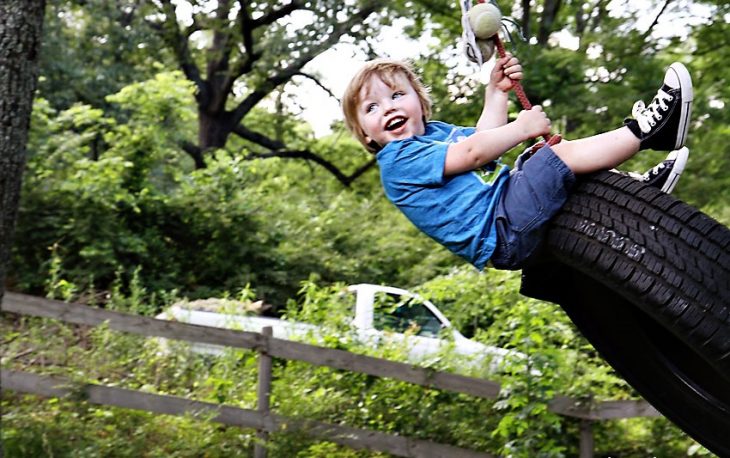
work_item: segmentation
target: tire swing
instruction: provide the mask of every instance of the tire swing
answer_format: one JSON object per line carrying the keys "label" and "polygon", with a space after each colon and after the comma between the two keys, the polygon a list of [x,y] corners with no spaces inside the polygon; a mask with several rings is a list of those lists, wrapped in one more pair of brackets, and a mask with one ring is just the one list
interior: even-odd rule
{"label": "tire swing", "polygon": [[[541,256],[522,271],[521,294],[559,304],[586,338],[615,370],[660,412],[713,453],[730,457],[730,230],[689,205],[629,177],[608,171],[580,177],[564,207],[549,224]],[[495,50],[504,57],[504,48],[497,33],[501,24],[501,15],[495,5],[481,2],[471,8],[471,0],[460,0],[466,56],[480,66]],[[524,108],[529,110],[529,104],[520,85],[515,83],[515,91]],[[551,145],[560,141],[559,135],[544,138]]]}
{"label": "tire swing", "polygon": [[730,230],[701,212],[669,195],[627,177],[609,172],[602,172],[581,178],[566,204],[549,225],[541,257],[532,265],[523,269],[521,294],[559,304],[586,338],[615,370],[661,413],[708,449],[720,456],[730,456],[730,270]]}

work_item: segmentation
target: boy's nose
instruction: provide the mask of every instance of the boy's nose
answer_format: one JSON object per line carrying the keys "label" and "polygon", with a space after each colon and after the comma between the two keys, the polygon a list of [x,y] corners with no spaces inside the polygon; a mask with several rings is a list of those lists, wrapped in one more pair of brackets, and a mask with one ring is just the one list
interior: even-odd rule
{"label": "boy's nose", "polygon": [[390,111],[394,110],[397,105],[397,100],[395,100],[391,98],[387,98],[384,103],[385,103],[385,111]]}

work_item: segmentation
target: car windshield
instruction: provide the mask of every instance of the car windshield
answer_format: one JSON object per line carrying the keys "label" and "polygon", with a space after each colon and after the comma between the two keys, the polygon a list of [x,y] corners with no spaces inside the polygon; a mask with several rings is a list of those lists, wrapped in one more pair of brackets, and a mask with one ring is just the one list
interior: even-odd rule
{"label": "car windshield", "polygon": [[411,332],[415,335],[426,337],[437,337],[442,327],[440,320],[417,298],[380,292],[375,295],[373,323],[376,330],[404,333]]}

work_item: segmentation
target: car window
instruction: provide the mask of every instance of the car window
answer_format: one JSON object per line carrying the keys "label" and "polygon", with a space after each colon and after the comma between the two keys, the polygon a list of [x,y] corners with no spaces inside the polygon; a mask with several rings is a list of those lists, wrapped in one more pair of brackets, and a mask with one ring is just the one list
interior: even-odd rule
{"label": "car window", "polygon": [[415,298],[380,292],[375,294],[373,325],[376,330],[404,333],[410,330],[413,334],[425,337],[437,337],[441,329],[441,323],[438,319],[421,301]]}

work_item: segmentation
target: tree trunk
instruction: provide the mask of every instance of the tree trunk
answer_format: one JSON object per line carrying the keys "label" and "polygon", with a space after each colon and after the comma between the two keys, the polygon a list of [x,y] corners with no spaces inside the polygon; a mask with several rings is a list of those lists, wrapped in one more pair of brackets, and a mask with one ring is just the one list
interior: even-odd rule
{"label": "tree trunk", "polygon": [[[198,138],[198,146],[201,153],[201,160],[204,160],[205,154],[219,148],[224,148],[233,130],[232,118],[230,112],[216,112],[212,113],[203,109],[199,109],[198,114],[198,125],[199,129]],[[196,162],[196,168],[200,168],[198,164]]]}
{"label": "tree trunk", "polygon": [[10,248],[18,210],[22,176],[26,160],[26,146],[33,99],[37,81],[41,35],[45,5],[45,0],[19,0],[15,1],[3,0],[0,4],[0,302],[3,296],[6,272],[9,261]]}
{"label": "tree trunk", "polygon": [[538,44],[544,47],[547,43],[551,33],[553,31],[555,20],[561,7],[561,0],[546,0],[544,5],[538,32]]}
{"label": "tree trunk", "polygon": [[530,0],[522,0],[522,23],[523,35],[529,40],[531,32],[531,28],[530,21],[531,19]]}

